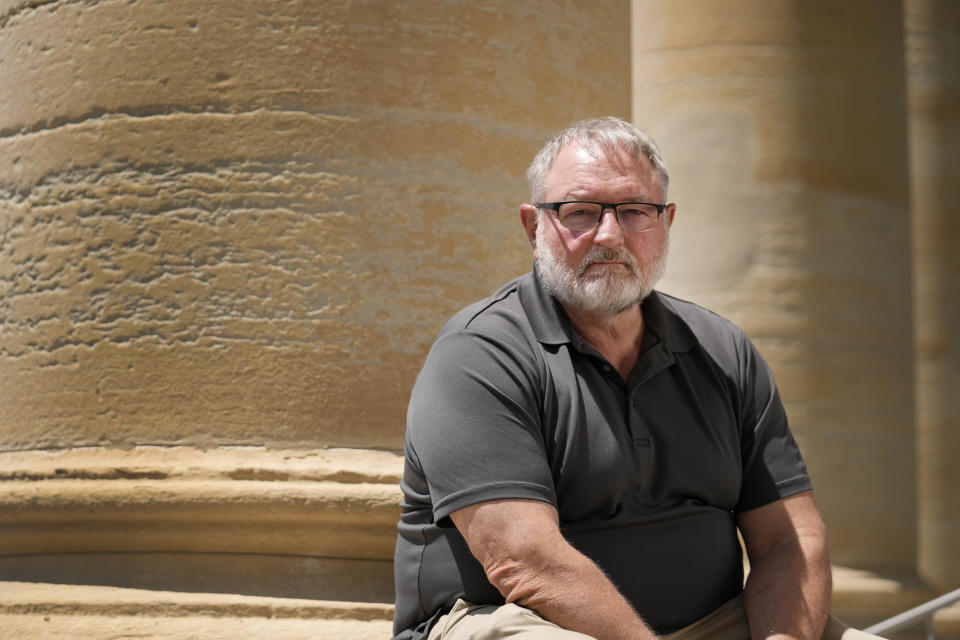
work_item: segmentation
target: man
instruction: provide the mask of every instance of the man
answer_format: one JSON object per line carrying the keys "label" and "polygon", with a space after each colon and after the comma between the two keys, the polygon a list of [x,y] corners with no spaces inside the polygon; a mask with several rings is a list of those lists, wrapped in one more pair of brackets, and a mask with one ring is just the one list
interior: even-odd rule
{"label": "man", "polygon": [[[820,638],[827,624],[831,585],[826,533],[770,371],[745,335],[732,324],[697,306],[652,290],[663,271],[676,205],[667,203],[668,173],[655,144],[633,126],[612,117],[575,123],[543,147],[528,171],[531,203],[520,206],[520,219],[534,250],[535,270],[457,314],[441,331],[417,380],[408,409],[403,511],[395,558],[397,601],[394,633],[404,639],[474,638],[643,639],[671,633],[683,638]],[[738,529],[742,535],[752,568],[745,588]]]}

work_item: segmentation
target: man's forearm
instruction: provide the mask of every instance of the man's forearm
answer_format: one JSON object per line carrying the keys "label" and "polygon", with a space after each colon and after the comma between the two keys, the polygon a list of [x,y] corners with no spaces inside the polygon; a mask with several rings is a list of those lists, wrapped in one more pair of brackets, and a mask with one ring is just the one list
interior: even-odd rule
{"label": "man's forearm", "polygon": [[508,601],[535,611],[543,618],[566,629],[581,632],[599,640],[654,640],[655,636],[597,565],[567,542],[559,527],[559,516],[553,504],[532,500],[496,500],[478,503],[453,512],[450,517],[467,542],[473,555],[479,560],[489,580]]}
{"label": "man's forearm", "polygon": [[806,535],[800,534],[797,538],[774,547],[761,558],[751,560],[751,569],[745,592],[745,606],[753,640],[785,639],[817,640],[821,637],[829,611],[832,585],[826,538],[818,534]]}
{"label": "man's forearm", "polygon": [[541,549],[535,565],[531,566],[528,558],[524,565],[489,567],[488,574],[490,580],[503,594],[508,601],[533,610],[545,619],[566,629],[580,632],[601,640],[629,639],[634,640],[656,639],[656,635],[642,620],[597,565],[564,542],[558,542]]}

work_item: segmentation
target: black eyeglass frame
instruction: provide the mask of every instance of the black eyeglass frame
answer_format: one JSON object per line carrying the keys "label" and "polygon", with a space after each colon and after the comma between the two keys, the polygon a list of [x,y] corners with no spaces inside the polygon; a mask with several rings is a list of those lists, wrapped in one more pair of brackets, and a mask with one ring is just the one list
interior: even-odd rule
{"label": "black eyeglass frame", "polygon": [[[667,205],[663,204],[636,201],[615,203],[609,203],[590,201],[577,200],[575,201],[567,201],[537,204],[535,208],[540,208],[554,211],[560,224],[566,227],[559,215],[559,207],[563,205],[580,203],[587,204],[599,205],[601,208],[600,216],[593,228],[598,227],[602,220],[604,212],[609,209],[613,210],[618,223],[621,224],[618,208],[623,205],[644,205],[656,207],[657,213],[657,221],[662,216]],[[651,228],[636,232],[641,233],[651,230],[653,226],[649,227]],[[583,229],[582,231],[588,231],[591,229]]]}

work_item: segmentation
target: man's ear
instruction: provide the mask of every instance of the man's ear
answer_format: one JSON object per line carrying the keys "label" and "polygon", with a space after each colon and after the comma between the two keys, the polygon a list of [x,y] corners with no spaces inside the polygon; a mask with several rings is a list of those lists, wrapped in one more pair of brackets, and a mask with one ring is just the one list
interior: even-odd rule
{"label": "man's ear", "polygon": [[539,219],[539,214],[537,210],[533,205],[527,204],[522,204],[519,209],[520,219],[532,247],[536,248],[536,231]]}
{"label": "man's ear", "polygon": [[676,214],[677,206],[675,203],[668,203],[664,213],[666,221],[667,227],[669,229],[673,222]]}

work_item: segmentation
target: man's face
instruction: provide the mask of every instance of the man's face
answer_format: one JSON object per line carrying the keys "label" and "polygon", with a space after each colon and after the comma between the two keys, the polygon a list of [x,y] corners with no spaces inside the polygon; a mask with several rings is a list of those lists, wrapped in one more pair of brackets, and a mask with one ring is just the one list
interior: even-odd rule
{"label": "man's face", "polygon": [[[535,234],[535,252],[543,281],[565,305],[592,313],[615,315],[637,304],[648,295],[664,272],[669,229],[676,207],[670,204],[654,228],[645,232],[624,232],[612,211],[607,209],[598,225],[590,231],[573,231],[562,226],[551,212],[544,210],[539,213]],[[637,162],[621,151],[613,159],[600,152],[595,155],[573,143],[561,150],[547,175],[544,202],[581,200],[613,203],[635,201],[663,203],[663,190],[648,160]]]}

